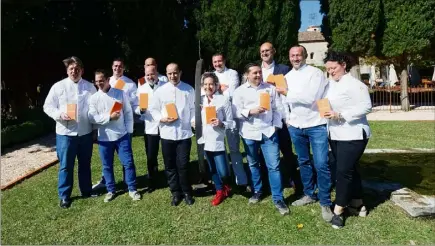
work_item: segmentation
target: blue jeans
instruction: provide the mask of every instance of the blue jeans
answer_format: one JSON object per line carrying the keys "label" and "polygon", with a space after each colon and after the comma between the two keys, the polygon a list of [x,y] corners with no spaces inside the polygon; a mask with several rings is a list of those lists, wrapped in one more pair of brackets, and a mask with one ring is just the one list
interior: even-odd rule
{"label": "blue jeans", "polygon": [[91,174],[91,169],[90,165],[91,161],[93,146],[93,142],[92,133],[90,133],[85,135],[79,136],[56,135],[56,144],[57,156],[59,160],[58,187],[58,194],[60,199],[69,199],[71,196],[73,185],[73,176],[76,155],[78,160],[78,172],[79,188],[82,195],[89,195],[92,189]]}
{"label": "blue jeans", "polygon": [[[300,170],[301,177],[304,188],[304,194],[314,199],[319,199],[322,206],[329,206],[332,204],[330,195],[331,189],[331,177],[330,168],[328,162],[328,135],[326,125],[318,126],[300,129],[290,126],[288,129],[298,157],[298,163]],[[314,167],[310,159],[310,144],[313,153]],[[315,192],[318,187],[317,197]]]}
{"label": "blue jeans", "polygon": [[219,151],[215,152],[209,151],[205,151],[205,155],[208,163],[209,163],[210,171],[212,175],[212,179],[215,185],[216,190],[222,190],[223,188],[223,180],[229,176],[229,174],[228,165],[226,157],[226,152],[224,151]]}
{"label": "blue jeans", "polygon": [[276,132],[269,138],[262,134],[262,140],[260,141],[245,139],[243,138],[244,147],[247,154],[247,158],[249,165],[254,191],[256,193],[261,193],[262,186],[260,166],[259,153],[259,148],[261,148],[266,164],[268,171],[269,180],[272,194],[272,200],[275,202],[283,200],[283,190],[281,178],[281,174],[279,168],[280,156],[279,147],[279,143],[277,134]]}
{"label": "blue jeans", "polygon": [[136,174],[132,151],[131,143],[130,138],[128,133],[116,141],[98,141],[99,147],[100,157],[102,161],[103,169],[103,173],[106,183],[106,187],[108,192],[115,193],[115,181],[113,168],[114,156],[115,151],[117,152],[121,163],[125,171],[125,181],[127,184],[129,191],[136,191]]}

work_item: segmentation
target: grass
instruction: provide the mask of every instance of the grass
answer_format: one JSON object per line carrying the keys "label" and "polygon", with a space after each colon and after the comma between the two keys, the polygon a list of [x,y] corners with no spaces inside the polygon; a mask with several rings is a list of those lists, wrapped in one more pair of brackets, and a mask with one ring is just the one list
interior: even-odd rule
{"label": "grass", "polygon": [[[165,184],[161,155],[159,155],[160,188],[151,194],[145,193],[142,200],[138,202],[132,202],[127,193],[122,194],[110,203],[103,203],[103,196],[87,199],[78,198],[77,182],[73,192],[74,199],[71,209],[65,210],[58,208],[57,187],[57,165],[44,171],[9,190],[2,192],[1,221],[1,244],[409,244],[411,239],[416,244],[435,244],[435,221],[428,218],[411,218],[398,207],[369,193],[364,197],[372,213],[366,218],[350,217],[342,230],[335,230],[321,219],[319,204],[314,204],[303,207],[291,207],[291,215],[282,217],[274,209],[270,196],[257,205],[249,206],[244,195],[235,195],[217,207],[210,207],[211,193],[198,193],[195,204],[190,207],[183,203],[178,207],[170,207],[170,194]],[[435,169],[434,164],[435,154],[395,155],[378,154],[364,156],[362,160],[362,172],[365,179],[384,179],[402,183],[413,189],[426,194],[435,194]],[[140,193],[144,191],[146,184],[146,164],[142,137],[133,137],[133,145]],[[402,132],[382,129],[382,123],[371,123],[375,136],[371,141],[372,148],[387,147],[376,142],[387,137],[379,134],[391,132],[397,135]],[[92,174],[94,183],[101,177],[101,162],[95,145],[92,161]],[[119,161],[116,159],[116,178],[120,185],[122,176]],[[196,161],[196,145],[192,144],[191,156],[193,171]],[[411,141],[405,138],[389,140],[390,147],[399,142],[406,143]],[[284,193],[289,203],[293,200],[291,189],[287,188]],[[303,224],[303,228],[298,229],[297,224]],[[409,125],[398,129],[407,129]]]}
{"label": "grass", "polygon": [[398,148],[402,149],[411,148],[435,148],[435,121],[372,121],[369,122],[372,131],[372,135],[367,148],[378,149],[384,149],[389,148],[394,149]]}

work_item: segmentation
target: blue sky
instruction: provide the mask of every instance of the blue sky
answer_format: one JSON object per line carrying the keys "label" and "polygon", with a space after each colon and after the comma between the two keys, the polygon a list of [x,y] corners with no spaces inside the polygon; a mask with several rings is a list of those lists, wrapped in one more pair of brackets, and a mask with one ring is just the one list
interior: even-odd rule
{"label": "blue sky", "polygon": [[320,5],[319,1],[307,1],[302,0],[300,3],[301,13],[301,27],[298,31],[305,31],[309,25],[321,25],[322,20],[322,16],[319,11],[320,11]]}

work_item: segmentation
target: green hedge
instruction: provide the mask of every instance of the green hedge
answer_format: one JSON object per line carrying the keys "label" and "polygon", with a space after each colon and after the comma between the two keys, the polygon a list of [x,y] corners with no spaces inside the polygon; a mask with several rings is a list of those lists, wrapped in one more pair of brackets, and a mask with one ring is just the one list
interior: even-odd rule
{"label": "green hedge", "polygon": [[54,132],[55,126],[55,122],[49,117],[44,113],[42,109],[30,109],[22,112],[20,114],[17,118],[14,125],[2,125],[1,134],[1,148],[8,147],[17,144],[32,140],[36,138],[44,135],[50,132]]}

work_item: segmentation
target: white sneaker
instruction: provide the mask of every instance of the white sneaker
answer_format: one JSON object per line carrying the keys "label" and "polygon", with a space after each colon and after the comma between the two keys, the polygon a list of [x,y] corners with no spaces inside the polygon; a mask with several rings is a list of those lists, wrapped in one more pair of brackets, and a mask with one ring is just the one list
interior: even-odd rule
{"label": "white sneaker", "polygon": [[93,191],[106,188],[105,182],[104,184],[101,179],[99,182],[92,186],[92,189]]}
{"label": "white sneaker", "polygon": [[368,213],[366,206],[362,205],[360,207],[356,208],[357,207],[348,206],[348,210],[351,215],[362,217],[366,217]]}
{"label": "white sneaker", "polygon": [[129,196],[134,200],[132,201],[137,201],[141,200],[141,195],[136,191],[129,191]]}
{"label": "white sneaker", "polygon": [[105,197],[104,200],[105,203],[112,201],[115,197],[115,194],[111,192],[108,192]]}

